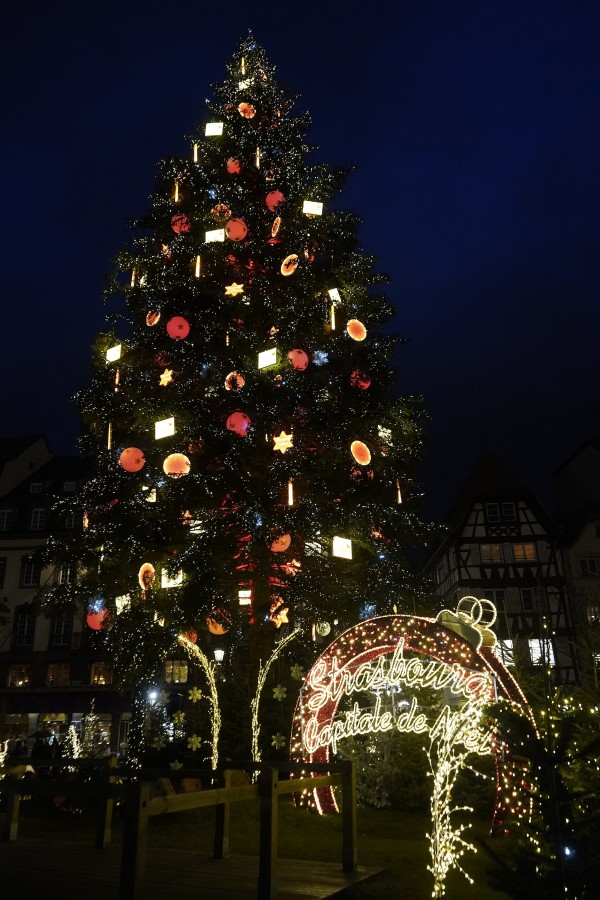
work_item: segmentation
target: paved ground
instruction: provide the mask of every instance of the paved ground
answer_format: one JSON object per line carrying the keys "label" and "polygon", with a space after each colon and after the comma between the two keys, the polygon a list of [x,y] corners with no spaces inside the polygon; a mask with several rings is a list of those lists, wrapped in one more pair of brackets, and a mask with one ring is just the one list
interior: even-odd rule
{"label": "paved ground", "polygon": [[[55,900],[117,900],[121,850],[120,845],[102,851],[80,843],[50,840],[44,841],[24,838],[10,843],[0,843],[0,864],[2,896],[10,900]],[[193,900],[256,900],[258,861],[256,857],[233,857],[227,860],[215,860],[194,852],[179,850],[163,850],[152,848],[148,853],[143,897],[147,900]],[[376,874],[376,869],[363,869],[356,873],[343,873],[338,863],[279,860],[279,900],[323,900],[334,895],[350,885]]]}

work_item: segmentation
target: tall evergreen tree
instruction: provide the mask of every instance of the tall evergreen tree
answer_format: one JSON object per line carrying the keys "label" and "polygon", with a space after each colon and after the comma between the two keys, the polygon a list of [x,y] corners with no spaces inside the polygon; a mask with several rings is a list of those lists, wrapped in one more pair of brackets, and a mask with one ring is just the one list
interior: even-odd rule
{"label": "tall evergreen tree", "polygon": [[415,585],[405,548],[423,542],[427,531],[416,515],[418,491],[413,480],[422,445],[423,410],[419,398],[394,396],[393,355],[399,340],[383,330],[393,316],[392,306],[377,288],[386,281],[358,246],[359,218],[335,205],[349,169],[309,162],[308,115],[292,116],[295,97],[278,82],[263,50],[250,35],[232,57],[225,82],[215,88],[206,119],[191,140],[189,157],[163,160],[148,212],[134,224],[132,245],[118,256],[107,293],[109,332],[99,335],[94,348],[92,384],[77,396],[85,427],[81,450],[94,460],[95,472],[74,503],[84,519],[83,532],[67,542],[58,536],[50,542],[49,555],[58,565],[77,560],[82,574],[76,584],[56,584],[45,589],[46,604],[93,604],[92,614],[107,615],[103,628],[120,683],[131,686],[156,676],[181,633],[196,632],[207,651],[217,638],[227,651],[223,671],[254,672],[286,628],[301,627],[309,662],[315,636],[352,625],[368,608],[381,613],[402,610]]}

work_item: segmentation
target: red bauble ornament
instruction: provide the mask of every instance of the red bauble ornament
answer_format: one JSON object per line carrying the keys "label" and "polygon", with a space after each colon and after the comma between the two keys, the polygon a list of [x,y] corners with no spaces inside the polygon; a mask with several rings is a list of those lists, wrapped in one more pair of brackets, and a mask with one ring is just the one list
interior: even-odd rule
{"label": "red bauble ornament", "polygon": [[174,232],[178,234],[190,232],[191,228],[191,223],[187,215],[183,214],[178,214],[173,216],[171,220],[171,226]]}
{"label": "red bauble ornament", "polygon": [[350,376],[350,386],[361,390],[365,390],[369,388],[371,384],[371,378],[363,372],[357,369],[352,372]]}
{"label": "red bauble ornament", "polygon": [[235,391],[239,390],[244,387],[245,383],[245,377],[240,373],[234,370],[235,371],[230,372],[226,378],[224,384],[226,390],[231,391]]}
{"label": "red bauble ornament", "polygon": [[187,640],[192,643],[196,645],[198,638],[198,634],[192,627],[181,634],[180,637]]}
{"label": "red bauble ornament", "polygon": [[299,262],[299,257],[295,254],[291,254],[284,259],[281,265],[281,274],[285,276],[291,275],[297,269]]}
{"label": "red bauble ornament", "polygon": [[136,472],[141,470],[145,464],[144,452],[138,448],[131,447],[122,451],[119,457],[119,462],[126,472]]}
{"label": "red bauble ornament", "polygon": [[239,159],[235,158],[230,158],[227,162],[226,166],[228,174],[238,174],[242,171],[242,167]]}
{"label": "red bauble ornament", "polygon": [[346,328],[348,334],[352,339],[360,342],[366,339],[367,331],[363,323],[356,319],[352,319],[348,321]]}
{"label": "red bauble ornament", "polygon": [[175,316],[168,321],[166,327],[167,332],[172,339],[177,340],[185,339],[190,334],[190,326],[188,321],[184,318],[179,316]]}
{"label": "red bauble ornament", "polygon": [[224,221],[228,219],[231,215],[231,209],[225,204],[221,203],[213,207],[211,211],[211,215],[215,220],[220,221]]}
{"label": "red bauble ornament", "polygon": [[248,415],[241,411],[234,411],[228,418],[226,422],[226,428],[238,435],[245,437],[251,424],[251,421]]}
{"label": "red bauble ornament", "polygon": [[307,367],[309,363],[309,358],[305,351],[297,348],[289,351],[287,356],[293,368],[300,371],[304,371]]}
{"label": "red bauble ornament", "polygon": [[253,118],[256,114],[256,109],[251,103],[243,102],[238,105],[238,111],[242,117],[249,119]]}
{"label": "red bauble ornament", "polygon": [[285,196],[282,192],[278,190],[274,190],[269,192],[266,196],[265,201],[267,208],[273,213],[280,203],[281,203],[285,200]]}
{"label": "red bauble ornament", "polygon": [[350,448],[352,455],[357,463],[364,466],[369,464],[371,460],[371,453],[366,444],[361,441],[356,440],[351,443]]}
{"label": "red bauble ornament", "polygon": [[109,611],[104,606],[100,606],[98,601],[95,601],[89,604],[86,619],[86,624],[93,630],[100,630],[107,619],[109,615]]}
{"label": "red bauble ornament", "polygon": [[272,552],[277,553],[286,551],[290,547],[291,541],[291,535],[287,533],[280,536],[273,541],[270,548]]}
{"label": "red bauble ornament", "polygon": [[241,219],[232,218],[228,221],[225,227],[225,231],[229,239],[235,242],[239,242],[245,238],[248,232],[247,224]]}
{"label": "red bauble ornament", "polygon": [[223,635],[227,633],[231,626],[231,615],[225,608],[213,609],[206,619],[206,622],[209,632],[215,635]]}
{"label": "red bauble ornament", "polygon": [[155,567],[150,563],[143,563],[138,574],[138,583],[143,591],[149,590],[153,586],[155,578]]}
{"label": "red bauble ornament", "polygon": [[167,456],[163,463],[163,470],[165,474],[172,478],[179,478],[188,474],[190,470],[191,466],[190,460],[183,454],[179,453],[174,453]]}

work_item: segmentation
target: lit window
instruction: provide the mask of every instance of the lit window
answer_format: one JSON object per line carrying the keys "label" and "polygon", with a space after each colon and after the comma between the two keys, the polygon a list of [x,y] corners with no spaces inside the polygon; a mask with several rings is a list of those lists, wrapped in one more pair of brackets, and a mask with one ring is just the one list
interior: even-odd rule
{"label": "lit window", "polygon": [[580,561],[581,575],[585,577],[598,577],[598,560],[595,558],[581,558]]}
{"label": "lit window", "polygon": [[499,563],[503,562],[503,549],[501,544],[482,544],[480,549],[481,551],[481,559],[482,563]]}
{"label": "lit window", "polygon": [[59,584],[74,584],[77,579],[77,562],[72,562],[61,566],[59,573]]}
{"label": "lit window", "polygon": [[0,531],[7,531],[11,529],[13,518],[13,509],[0,509]]}
{"label": "lit window", "polygon": [[549,640],[535,639],[529,639],[529,650],[532,666],[555,666],[555,658],[553,646]]}
{"label": "lit window", "polygon": [[19,687],[28,685],[30,677],[30,664],[14,664],[9,667],[8,684],[9,687]]}
{"label": "lit window", "polygon": [[500,640],[499,639],[493,651],[503,664],[508,667],[514,665],[514,643],[512,639],[506,639],[504,640]]}
{"label": "lit window", "polygon": [[188,676],[188,663],[186,660],[172,659],[167,659],[165,663],[165,681],[168,683],[183,683],[187,682]]}
{"label": "lit window", "polygon": [[69,681],[70,675],[70,663],[60,662],[58,663],[48,663],[46,671],[46,681],[49,686],[58,686],[63,685]]}
{"label": "lit window", "polygon": [[31,517],[31,530],[42,530],[46,527],[47,512],[45,508],[36,508],[32,510]]}
{"label": "lit window", "polygon": [[513,558],[515,562],[531,562],[537,560],[536,545],[533,543],[516,543],[512,545],[513,553]]}
{"label": "lit window", "polygon": [[91,667],[90,683],[94,685],[107,685],[112,683],[112,671],[107,662],[102,661],[100,662],[94,662]]}
{"label": "lit window", "polygon": [[43,483],[41,482],[32,482],[30,485],[30,493],[41,493],[43,489]]}

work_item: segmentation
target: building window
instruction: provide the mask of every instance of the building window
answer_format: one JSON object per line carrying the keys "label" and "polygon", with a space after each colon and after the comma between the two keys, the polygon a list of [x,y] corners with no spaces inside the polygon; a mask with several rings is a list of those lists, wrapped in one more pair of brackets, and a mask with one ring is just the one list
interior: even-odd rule
{"label": "building window", "polygon": [[503,562],[503,549],[501,544],[482,544],[480,549],[481,551],[481,559],[482,563],[499,563]]}
{"label": "building window", "polygon": [[494,589],[492,590],[485,590],[483,593],[485,598],[491,601],[495,606],[498,612],[499,613],[503,613],[505,609],[505,589]]}
{"label": "building window", "polygon": [[77,563],[74,562],[62,565],[59,571],[59,584],[74,584],[77,579]]}
{"label": "building window", "polygon": [[16,611],[14,629],[14,641],[16,647],[31,646],[33,643],[35,624],[35,617],[30,607],[22,607]]}
{"label": "building window", "polygon": [[532,588],[525,588],[521,590],[521,605],[523,613],[529,613],[534,611],[535,609],[534,593]]}
{"label": "building window", "polygon": [[30,678],[30,664],[14,664],[9,667],[8,682],[8,687],[19,687],[28,685]]}
{"label": "building window", "polygon": [[31,530],[37,531],[46,529],[47,512],[45,508],[34,508],[31,513],[31,520],[30,524]]}
{"label": "building window", "polygon": [[60,686],[69,682],[70,674],[70,663],[58,662],[56,663],[48,663],[46,670],[46,682],[48,686]]}
{"label": "building window", "polygon": [[66,530],[71,530],[75,528],[77,519],[75,512],[69,512],[65,517],[64,522],[64,526]]}
{"label": "building window", "polygon": [[165,681],[168,683],[183,683],[187,682],[188,676],[188,663],[186,660],[172,659],[167,659],[165,663]]}
{"label": "building window", "polygon": [[5,578],[6,574],[7,558],[5,557],[0,557],[0,588],[4,587]]}
{"label": "building window", "polygon": [[593,558],[584,558],[580,559],[581,576],[585,577],[598,577],[598,559],[591,557]]}
{"label": "building window", "polygon": [[13,516],[13,510],[5,508],[0,510],[0,531],[6,531],[10,530],[12,526]]}
{"label": "building window", "polygon": [[506,639],[504,640],[500,640],[499,639],[493,651],[503,664],[508,667],[514,665],[514,647],[512,639]]}
{"label": "building window", "polygon": [[594,625],[600,624],[600,606],[596,605],[591,605],[587,607],[587,619],[589,624]]}
{"label": "building window", "polygon": [[516,522],[516,510],[514,502],[494,502],[492,503],[486,503],[486,514],[487,522],[491,524],[497,524],[501,522]]}
{"label": "building window", "polygon": [[553,646],[549,640],[535,639],[529,639],[529,650],[532,666],[555,666],[555,658]]}
{"label": "building window", "polygon": [[94,662],[91,667],[90,683],[94,685],[108,685],[112,683],[112,671],[107,662]]}
{"label": "building window", "polygon": [[28,558],[23,561],[22,569],[21,586],[24,587],[39,587],[41,574],[41,563],[37,560],[32,558]]}
{"label": "building window", "polygon": [[76,481],[65,481],[63,485],[63,491],[67,493],[71,493],[75,491],[76,489]]}
{"label": "building window", "polygon": [[536,545],[533,543],[516,543],[512,545],[513,551],[513,558],[515,562],[531,562],[537,560]]}
{"label": "building window", "polygon": [[42,482],[32,482],[30,485],[30,493],[34,494],[39,493],[41,493],[43,489],[43,485]]}
{"label": "building window", "polygon": [[499,503],[486,503],[486,517],[488,522],[492,523],[496,523],[500,522],[500,508]]}
{"label": "building window", "polygon": [[71,642],[73,619],[71,615],[65,612],[60,612],[56,617],[54,621],[53,636],[53,646],[69,646]]}

